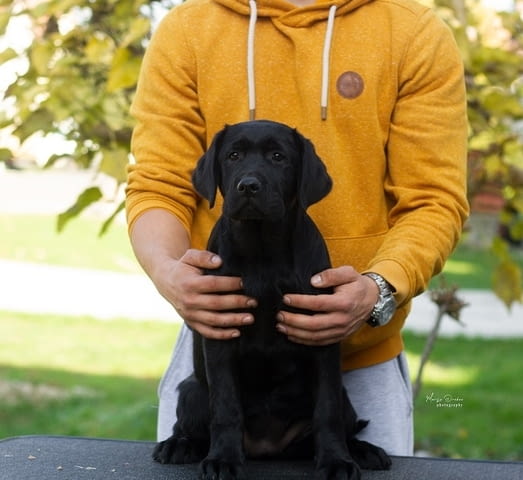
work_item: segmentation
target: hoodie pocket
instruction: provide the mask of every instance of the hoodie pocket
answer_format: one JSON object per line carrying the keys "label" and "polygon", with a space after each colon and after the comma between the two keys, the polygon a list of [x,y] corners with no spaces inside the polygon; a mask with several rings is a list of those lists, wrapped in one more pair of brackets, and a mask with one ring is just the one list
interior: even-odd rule
{"label": "hoodie pocket", "polygon": [[327,244],[333,267],[345,265],[349,265],[353,267],[358,271],[365,270],[376,254],[385,239],[386,231],[378,234],[353,237],[326,237],[325,240]]}

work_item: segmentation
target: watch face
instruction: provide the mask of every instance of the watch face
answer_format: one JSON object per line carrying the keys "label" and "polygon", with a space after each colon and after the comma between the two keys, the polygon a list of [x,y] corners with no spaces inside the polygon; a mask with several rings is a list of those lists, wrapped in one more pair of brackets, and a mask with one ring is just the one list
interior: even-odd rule
{"label": "watch face", "polygon": [[393,297],[391,296],[392,297],[388,297],[384,303],[381,317],[384,323],[381,324],[387,323],[390,321],[396,310],[396,303]]}
{"label": "watch face", "polygon": [[382,297],[379,304],[377,308],[376,314],[374,319],[375,321],[374,323],[381,326],[386,324],[390,321],[396,310],[396,303],[394,297],[391,295],[386,297]]}

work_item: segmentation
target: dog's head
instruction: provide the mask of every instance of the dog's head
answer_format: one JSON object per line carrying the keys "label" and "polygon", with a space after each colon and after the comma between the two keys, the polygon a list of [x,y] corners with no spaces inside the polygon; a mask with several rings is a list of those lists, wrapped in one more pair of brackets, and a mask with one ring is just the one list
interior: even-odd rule
{"label": "dog's head", "polygon": [[263,219],[275,219],[281,217],[288,206],[295,203],[305,209],[328,194],[332,186],[332,182],[322,161],[317,155],[311,142],[293,129],[283,124],[270,121],[250,121],[228,126],[217,133],[208,150],[200,159],[193,174],[193,184],[198,193],[208,200],[211,208],[214,206],[217,188],[224,198],[223,215],[240,220]]}

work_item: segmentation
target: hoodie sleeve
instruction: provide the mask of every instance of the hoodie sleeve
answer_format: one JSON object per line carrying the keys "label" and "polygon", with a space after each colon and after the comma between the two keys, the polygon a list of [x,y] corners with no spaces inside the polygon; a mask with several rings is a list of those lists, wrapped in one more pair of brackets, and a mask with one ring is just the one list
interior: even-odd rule
{"label": "hoodie sleeve", "polygon": [[429,10],[421,18],[404,55],[400,71],[397,102],[392,115],[389,139],[387,145],[388,165],[386,192],[391,205],[389,217],[390,230],[368,270],[382,274],[397,289],[397,300],[401,303],[425,290],[431,277],[439,272],[458,241],[468,212],[466,189],[467,130],[466,101],[462,61],[450,30]]}
{"label": "hoodie sleeve", "polygon": [[191,173],[197,160],[203,152],[205,140],[205,129],[197,98],[196,67],[190,46],[187,41],[182,16],[179,9],[173,9],[163,20],[158,27],[145,54],[131,113],[137,121],[133,134],[131,148],[136,163],[129,165],[126,207],[129,229],[140,214],[151,208],[163,208],[175,214],[189,232],[198,199],[191,182]]}

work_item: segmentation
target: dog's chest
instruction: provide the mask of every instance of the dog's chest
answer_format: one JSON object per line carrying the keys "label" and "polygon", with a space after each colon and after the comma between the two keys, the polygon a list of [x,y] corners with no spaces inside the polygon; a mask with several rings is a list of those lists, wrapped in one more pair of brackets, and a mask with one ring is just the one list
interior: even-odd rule
{"label": "dog's chest", "polygon": [[279,269],[275,272],[274,268],[270,274],[265,269],[254,269],[252,266],[242,273],[242,280],[243,290],[245,294],[257,300],[257,307],[252,310],[255,320],[253,324],[244,328],[243,334],[249,342],[254,347],[258,344],[261,349],[269,349],[273,344],[279,340],[281,335],[276,331],[277,315],[283,308],[283,295],[289,291],[285,278],[289,279],[290,274],[287,270]]}

